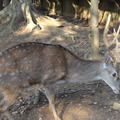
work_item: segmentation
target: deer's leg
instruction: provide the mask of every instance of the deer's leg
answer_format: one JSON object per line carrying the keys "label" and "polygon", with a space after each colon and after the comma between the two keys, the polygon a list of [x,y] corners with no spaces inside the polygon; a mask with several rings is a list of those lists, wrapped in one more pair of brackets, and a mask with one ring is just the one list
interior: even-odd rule
{"label": "deer's leg", "polygon": [[44,90],[45,94],[48,99],[49,103],[49,106],[53,113],[55,120],[61,120],[59,116],[58,117],[55,107],[55,106],[54,102],[55,104],[54,99],[54,95],[52,91],[50,89],[46,88]]}
{"label": "deer's leg", "polygon": [[39,91],[38,89],[34,91],[35,95],[34,104],[35,105],[39,103],[40,95],[40,89]]}
{"label": "deer's leg", "polygon": [[37,87],[34,92],[35,94],[34,105],[38,104],[41,96],[41,94],[45,94],[44,90],[44,86],[40,85],[42,86]]}

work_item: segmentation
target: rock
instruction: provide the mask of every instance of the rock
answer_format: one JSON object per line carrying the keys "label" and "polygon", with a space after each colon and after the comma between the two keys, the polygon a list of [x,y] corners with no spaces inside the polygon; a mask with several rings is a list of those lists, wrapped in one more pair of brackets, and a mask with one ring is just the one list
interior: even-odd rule
{"label": "rock", "polygon": [[98,103],[96,102],[92,103],[95,105]]}
{"label": "rock", "polygon": [[112,107],[114,110],[120,110],[120,104],[116,102],[115,102]]}
{"label": "rock", "polygon": [[41,116],[40,118],[39,116],[39,120],[42,120]]}

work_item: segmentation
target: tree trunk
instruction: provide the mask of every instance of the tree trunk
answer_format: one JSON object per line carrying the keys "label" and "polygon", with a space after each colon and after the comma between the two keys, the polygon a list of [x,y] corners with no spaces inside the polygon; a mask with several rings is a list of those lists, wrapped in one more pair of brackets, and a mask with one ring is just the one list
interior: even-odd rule
{"label": "tree trunk", "polygon": [[0,0],[0,10],[4,9],[3,8],[3,0]]}
{"label": "tree trunk", "polygon": [[94,59],[98,59],[99,55],[99,37],[98,22],[98,0],[91,0],[91,8],[90,13],[91,17],[90,15],[90,20],[91,34],[91,39],[92,53],[92,58]]}
{"label": "tree trunk", "polygon": [[9,5],[10,1],[11,0],[3,0],[3,6],[6,7]]}

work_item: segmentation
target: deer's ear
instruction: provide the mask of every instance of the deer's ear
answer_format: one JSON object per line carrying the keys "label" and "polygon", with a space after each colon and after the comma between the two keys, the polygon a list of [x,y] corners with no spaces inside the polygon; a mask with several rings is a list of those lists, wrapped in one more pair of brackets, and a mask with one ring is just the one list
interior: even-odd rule
{"label": "deer's ear", "polygon": [[107,52],[105,55],[105,64],[108,65],[112,62],[113,62],[113,60],[109,53]]}

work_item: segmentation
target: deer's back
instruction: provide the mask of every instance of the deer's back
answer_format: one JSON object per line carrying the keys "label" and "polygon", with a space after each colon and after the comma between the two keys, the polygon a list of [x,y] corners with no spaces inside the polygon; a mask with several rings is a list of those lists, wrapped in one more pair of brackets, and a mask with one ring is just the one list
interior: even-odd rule
{"label": "deer's back", "polygon": [[76,58],[68,50],[64,48],[59,45],[52,45],[37,43],[24,43],[17,45],[10,48],[1,53],[0,60],[0,74],[2,81],[7,82],[5,81],[12,83],[11,81],[14,81],[21,85],[22,82],[22,86],[26,86],[29,84],[36,84],[38,83],[49,84],[49,82],[54,82],[62,76],[64,76],[67,72],[68,63],[72,63],[72,59]]}

